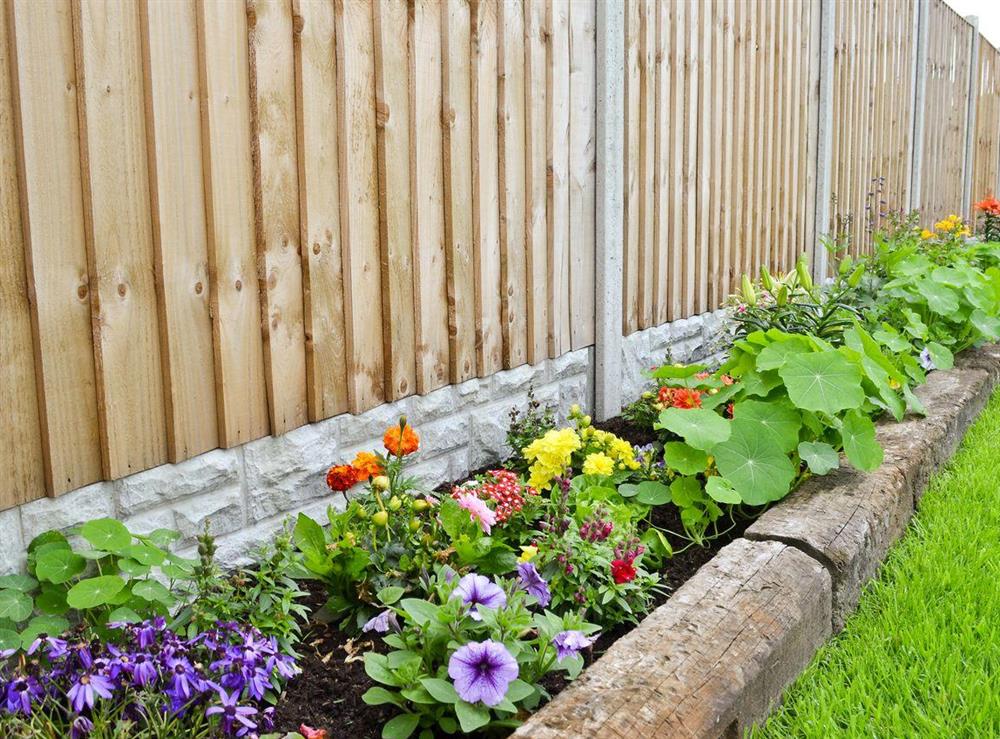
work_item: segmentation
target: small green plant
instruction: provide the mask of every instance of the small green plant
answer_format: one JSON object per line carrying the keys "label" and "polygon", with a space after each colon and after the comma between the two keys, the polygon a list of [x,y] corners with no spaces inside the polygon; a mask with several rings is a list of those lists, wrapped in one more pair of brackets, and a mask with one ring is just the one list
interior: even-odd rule
{"label": "small green plant", "polygon": [[529,466],[522,453],[523,448],[555,427],[554,408],[551,404],[544,405],[535,398],[533,387],[529,387],[527,394],[528,398],[527,407],[523,413],[516,408],[512,408],[509,413],[509,424],[505,441],[512,451],[511,455],[504,462],[505,468],[521,473],[526,473]]}

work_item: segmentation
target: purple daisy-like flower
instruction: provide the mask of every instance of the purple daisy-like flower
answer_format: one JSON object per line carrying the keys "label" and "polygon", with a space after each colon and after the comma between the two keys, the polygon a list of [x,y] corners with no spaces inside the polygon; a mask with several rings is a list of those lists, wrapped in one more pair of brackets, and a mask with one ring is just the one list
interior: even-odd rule
{"label": "purple daisy-like flower", "polygon": [[32,675],[13,678],[7,686],[6,695],[6,705],[9,713],[22,713],[30,716],[32,709],[32,704],[43,697],[44,691],[36,679]]}
{"label": "purple daisy-like flower", "polygon": [[70,739],[81,739],[81,738],[89,735],[93,729],[93,723],[87,716],[77,716],[73,721],[70,728]]}
{"label": "purple daisy-like flower", "polygon": [[372,618],[366,622],[362,629],[363,632],[369,632],[374,631],[381,634],[387,633],[391,628],[397,631],[400,629],[396,615],[393,611],[387,609]]}
{"label": "purple daisy-like flower", "polygon": [[481,620],[481,616],[477,610],[477,606],[481,605],[488,608],[499,609],[506,605],[506,595],[502,589],[486,576],[470,573],[461,578],[451,597],[461,597],[463,602],[469,606],[469,615],[475,620]]}
{"label": "purple daisy-like flower", "polygon": [[491,640],[480,642],[471,642],[456,650],[449,659],[448,672],[454,683],[455,689],[459,696],[468,703],[481,702],[490,707],[498,705],[505,698],[510,683],[518,677],[519,672],[518,663],[502,643]]}
{"label": "purple daisy-like flower", "polygon": [[519,586],[530,595],[535,597],[539,605],[544,608],[550,603],[551,596],[548,584],[541,576],[532,562],[523,562],[517,564],[517,569],[519,581]]}
{"label": "purple daisy-like flower", "polygon": [[597,639],[599,635],[587,636],[582,632],[577,630],[567,630],[559,633],[554,636],[552,642],[557,650],[557,658],[560,663],[566,658],[578,655],[581,650],[590,647]]}
{"label": "purple daisy-like flower", "polygon": [[929,349],[926,347],[920,352],[919,361],[924,370],[930,371],[936,369],[936,367],[930,353]]}
{"label": "purple daisy-like flower", "polygon": [[44,646],[49,646],[46,655],[50,660],[56,660],[67,654],[67,642],[61,638],[52,637],[47,634],[42,633],[36,637],[27,650],[27,654],[32,655],[37,651]]}
{"label": "purple daisy-like flower", "polygon": [[109,699],[113,697],[114,684],[111,680],[99,674],[93,673],[83,673],[66,694],[75,713],[81,713],[85,707],[92,709],[98,697]]}
{"label": "purple daisy-like flower", "polygon": [[[241,725],[240,732],[244,734],[257,729],[257,724],[248,717],[257,714],[257,709],[250,706],[240,706],[238,702],[240,695],[235,692],[230,694],[220,691],[219,696],[220,703],[206,708],[205,716],[220,715],[222,728],[225,733],[232,733],[237,724]],[[241,730],[248,729],[246,733]]]}

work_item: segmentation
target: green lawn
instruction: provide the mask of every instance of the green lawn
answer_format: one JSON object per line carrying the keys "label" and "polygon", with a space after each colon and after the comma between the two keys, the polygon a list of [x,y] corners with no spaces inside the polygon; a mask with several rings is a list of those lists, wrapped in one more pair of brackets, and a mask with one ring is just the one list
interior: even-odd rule
{"label": "green lawn", "polygon": [[787,692],[785,703],[765,724],[749,733],[753,737],[847,737],[910,738],[965,737],[983,739],[1000,737],[1000,396],[998,392],[968,434],[956,458],[935,477],[905,538],[891,551],[878,579],[867,588],[859,607],[842,633],[819,652],[810,667]]}

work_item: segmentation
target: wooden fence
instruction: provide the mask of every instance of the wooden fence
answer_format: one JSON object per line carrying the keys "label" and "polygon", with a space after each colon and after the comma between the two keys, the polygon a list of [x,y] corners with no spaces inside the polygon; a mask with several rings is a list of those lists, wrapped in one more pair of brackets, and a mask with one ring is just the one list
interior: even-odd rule
{"label": "wooden fence", "polygon": [[[886,202],[913,205],[909,185],[917,110],[926,112],[921,203],[934,214],[960,210],[968,83],[977,82],[975,196],[996,183],[1000,147],[997,51],[985,43],[975,63],[969,52],[974,29],[936,0],[930,0],[926,62],[917,58],[915,13],[928,0],[684,0],[631,0],[625,5],[624,109],[598,110],[595,27],[599,0],[3,0],[0,33],[0,382],[0,509],[303,425],[591,345],[595,340],[595,170],[595,138],[599,116],[620,115],[625,128],[623,333],[718,307],[742,272],[788,267],[822,235],[851,218],[861,247],[860,218],[872,178],[885,177]],[[819,162],[823,10],[835,10],[831,159]],[[836,203],[830,222],[816,222],[819,173],[829,171]],[[913,74],[927,63],[926,101],[915,103]]]}

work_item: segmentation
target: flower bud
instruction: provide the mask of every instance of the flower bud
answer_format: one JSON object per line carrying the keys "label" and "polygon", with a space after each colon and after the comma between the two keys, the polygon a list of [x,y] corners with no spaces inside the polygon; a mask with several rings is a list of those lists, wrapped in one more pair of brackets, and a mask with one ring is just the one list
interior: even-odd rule
{"label": "flower bud", "polygon": [[356,509],[356,514],[359,519],[363,520],[367,519],[369,515],[367,511],[362,507],[358,506],[357,511]]}
{"label": "flower bud", "polygon": [[388,490],[390,482],[388,477],[384,475],[378,475],[373,478],[371,482],[372,486],[377,489],[383,491]]}
{"label": "flower bud", "polygon": [[396,511],[400,509],[402,502],[399,497],[394,495],[389,501],[387,505],[388,509],[392,511]]}
{"label": "flower bud", "polygon": [[412,518],[409,522],[409,528],[411,532],[415,533],[420,529],[421,525],[421,521],[416,518]]}
{"label": "flower bud", "polygon": [[380,528],[385,527],[388,522],[388,513],[385,510],[379,511],[372,516],[372,520],[375,525]]}
{"label": "flower bud", "polygon": [[425,511],[430,507],[430,503],[424,499],[418,499],[413,502],[412,506],[413,510],[417,512],[421,512]]}

